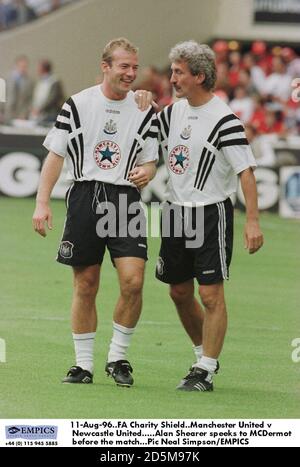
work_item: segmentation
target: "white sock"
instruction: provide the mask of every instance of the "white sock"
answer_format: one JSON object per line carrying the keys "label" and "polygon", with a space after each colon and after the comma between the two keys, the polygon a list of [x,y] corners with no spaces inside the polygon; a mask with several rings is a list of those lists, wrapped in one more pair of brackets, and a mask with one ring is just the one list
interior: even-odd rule
{"label": "white sock", "polygon": [[131,338],[134,332],[135,328],[128,328],[113,322],[113,334],[109,350],[107,362],[114,362],[120,360],[124,360],[125,358],[126,352],[130,344]]}
{"label": "white sock", "polygon": [[89,333],[78,334],[72,333],[74,344],[76,360],[76,365],[82,368],[82,369],[87,370],[93,374],[93,355],[94,339],[97,332],[93,332]]}
{"label": "white sock", "polygon": [[212,358],[204,356],[202,356],[199,362],[197,362],[196,366],[205,370],[212,374],[214,373],[217,367],[217,359]]}
{"label": "white sock", "polygon": [[197,346],[193,345],[193,350],[195,354],[197,363],[199,363],[201,358],[203,355],[203,346],[202,344]]}

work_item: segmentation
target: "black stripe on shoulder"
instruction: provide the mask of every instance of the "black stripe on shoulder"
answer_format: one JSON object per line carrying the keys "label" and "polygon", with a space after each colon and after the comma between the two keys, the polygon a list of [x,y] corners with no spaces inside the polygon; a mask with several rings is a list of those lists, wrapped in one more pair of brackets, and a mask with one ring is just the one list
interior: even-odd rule
{"label": "black stripe on shoulder", "polygon": [[70,114],[71,116],[70,112],[64,109],[61,109],[60,113],[58,114],[65,117],[70,118]]}
{"label": "black stripe on shoulder", "polygon": [[164,110],[162,110],[159,115],[161,122],[163,126],[164,131],[166,135],[167,138],[169,135],[169,127],[166,121],[165,114]]}
{"label": "black stripe on shoulder", "polygon": [[151,128],[153,126],[159,128],[159,122],[157,118],[155,119],[151,122]]}
{"label": "black stripe on shoulder", "polygon": [[173,104],[170,104],[167,108],[168,122],[170,127],[170,125],[171,116],[173,108]]}
{"label": "black stripe on shoulder", "polygon": [[68,131],[70,134],[71,132],[71,126],[69,124],[58,121],[56,121],[54,126],[58,129]]}
{"label": "black stripe on shoulder", "polygon": [[141,134],[143,130],[147,124],[148,123],[155,112],[152,106],[151,106],[140,126],[139,131],[138,129],[138,134]]}
{"label": "black stripe on shoulder", "polygon": [[208,142],[211,142],[213,139],[219,128],[225,123],[229,121],[237,119],[238,120],[240,119],[235,115],[233,114],[229,114],[221,119],[216,125],[212,131],[208,139]]}
{"label": "black stripe on shoulder", "polygon": [[158,139],[158,134],[157,132],[149,131],[151,130],[147,131],[143,136],[142,139],[146,140],[146,138],[149,138]]}
{"label": "black stripe on shoulder", "polygon": [[75,123],[76,129],[79,128],[80,128],[80,121],[78,111],[74,102],[72,98],[71,97],[65,102],[69,105],[70,105],[72,112]]}
{"label": "black stripe on shoulder", "polygon": [[245,145],[249,145],[249,143],[247,139],[245,138],[241,138],[239,139],[233,139],[225,141],[219,143],[217,148],[218,150],[224,147],[235,146]]}
{"label": "black stripe on shoulder", "polygon": [[237,125],[235,126],[234,126],[224,130],[221,130],[219,133],[219,138],[230,134],[243,132],[245,131],[243,126],[241,125]]}

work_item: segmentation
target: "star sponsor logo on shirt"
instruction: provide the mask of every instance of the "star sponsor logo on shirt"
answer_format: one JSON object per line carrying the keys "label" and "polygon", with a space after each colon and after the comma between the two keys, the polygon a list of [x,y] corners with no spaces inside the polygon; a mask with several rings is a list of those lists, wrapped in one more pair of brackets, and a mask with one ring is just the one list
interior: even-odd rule
{"label": "star sponsor logo on shirt", "polygon": [[180,175],[184,173],[188,167],[189,165],[189,148],[183,145],[179,145],[175,147],[174,147],[170,153],[169,156],[169,165],[171,169],[175,174]]}
{"label": "star sponsor logo on shirt", "polygon": [[105,170],[112,169],[117,166],[121,158],[121,154],[119,146],[113,142],[108,140],[104,140],[97,144],[94,150],[94,158],[96,163],[100,168]]}
{"label": "star sponsor logo on shirt", "polygon": [[191,135],[192,129],[191,125],[187,125],[189,126],[185,127],[183,131],[181,132],[180,137],[185,140],[189,139]]}

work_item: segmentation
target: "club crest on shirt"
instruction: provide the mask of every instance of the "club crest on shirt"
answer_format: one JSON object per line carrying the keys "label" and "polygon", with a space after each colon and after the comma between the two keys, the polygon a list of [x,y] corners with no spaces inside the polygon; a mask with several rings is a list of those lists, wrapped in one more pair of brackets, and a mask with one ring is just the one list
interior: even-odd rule
{"label": "club crest on shirt", "polygon": [[60,255],[64,258],[72,258],[73,256],[73,252],[74,244],[68,241],[62,241],[60,245],[59,251]]}
{"label": "club crest on shirt", "polygon": [[113,142],[108,140],[104,140],[97,144],[94,150],[94,158],[96,163],[100,168],[105,170],[112,169],[117,166],[121,158],[121,154],[119,146]]}
{"label": "club crest on shirt", "polygon": [[185,140],[189,139],[191,135],[192,129],[191,125],[189,125],[181,132],[180,137]]}
{"label": "club crest on shirt", "polygon": [[184,173],[188,167],[189,165],[189,148],[183,145],[179,145],[175,147],[174,147],[170,153],[169,156],[169,165],[171,169],[175,174],[180,175]]}
{"label": "club crest on shirt", "polygon": [[158,275],[162,276],[164,272],[164,263],[163,259],[159,256],[157,260],[156,267],[156,271]]}
{"label": "club crest on shirt", "polygon": [[117,133],[117,124],[111,119],[106,122],[103,132],[107,134],[112,135]]}

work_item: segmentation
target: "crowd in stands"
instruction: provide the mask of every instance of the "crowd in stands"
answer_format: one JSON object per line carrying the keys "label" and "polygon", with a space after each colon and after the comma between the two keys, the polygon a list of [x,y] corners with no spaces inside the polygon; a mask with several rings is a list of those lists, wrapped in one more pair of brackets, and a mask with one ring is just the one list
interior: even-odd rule
{"label": "crowd in stands", "polygon": [[[217,66],[217,80],[215,93],[227,102],[235,113],[240,117],[244,124],[251,127],[253,132],[260,134],[276,133],[283,136],[289,134],[299,134],[300,126],[300,112],[299,103],[292,98],[292,81],[296,78],[300,78],[300,58],[292,48],[275,46],[270,50],[263,41],[256,41],[252,43],[251,49],[246,52],[239,51],[239,44],[234,41],[228,42],[219,39],[212,46],[216,56]],[[147,89],[153,92],[161,109],[172,101],[172,88],[169,82],[169,69],[161,72],[154,67],[148,67],[142,70],[143,76],[138,84],[139,88]]]}
{"label": "crowd in stands", "polygon": [[218,78],[217,77],[216,93],[225,100],[244,123],[248,139],[252,145],[253,151],[257,159],[261,159],[265,165],[271,165],[275,162],[268,158],[268,152],[263,150],[266,141],[274,141],[283,140],[290,136],[296,136],[300,134],[300,108],[299,104],[300,94],[297,90],[299,99],[294,98],[292,84],[295,84],[295,80],[300,78],[300,58],[293,48],[284,46],[268,47],[264,41],[254,41],[248,50],[244,52],[239,49],[239,45],[236,41],[228,42],[220,40],[212,44],[216,55]]}
{"label": "crowd in stands", "polygon": [[262,40],[253,42],[250,51],[243,53],[238,50],[231,50],[225,41],[216,41],[213,46],[216,55],[218,74],[216,93],[226,100],[232,109],[241,119],[245,124],[258,134],[266,134],[275,133],[282,136],[290,134],[298,134],[300,129],[300,113],[299,104],[292,96],[292,83],[294,79],[300,77],[300,59],[292,48],[275,46],[270,50]]}
{"label": "crowd in stands", "polygon": [[[276,141],[292,136],[300,136],[300,58],[293,48],[277,46],[271,47],[262,41],[255,41],[245,49],[236,41],[230,41],[218,40],[211,44],[216,56],[217,68],[217,80],[215,92],[218,96],[225,100],[245,125],[246,133],[256,157],[267,165],[274,165],[274,161],[264,148],[265,141]],[[172,88],[169,82],[169,70],[160,71],[153,67],[148,67],[143,70],[142,80],[136,85],[141,89],[147,89],[152,91],[161,109],[172,101]],[[297,99],[293,98],[293,82],[299,86],[296,91]],[[298,79],[297,83],[293,80]]]}
{"label": "crowd in stands", "polygon": [[4,106],[2,116],[0,113],[0,122],[14,125],[18,122],[26,120],[30,120],[34,125],[51,125],[55,120],[65,99],[63,86],[59,78],[53,72],[52,63],[46,59],[42,59],[38,62],[37,71],[38,79],[34,82],[29,73],[29,64],[27,56],[20,56],[16,59],[14,68],[10,74],[6,81],[6,102]]}
{"label": "crowd in stands", "polygon": [[19,26],[45,15],[59,8],[63,5],[76,0],[0,0],[0,32],[6,30]]}
{"label": "crowd in stands", "polygon": [[[271,47],[262,41],[254,41],[247,49],[243,49],[236,41],[217,40],[211,45],[216,55],[217,69],[217,80],[215,93],[225,100],[245,125],[246,133],[257,159],[262,158],[262,145],[256,142],[264,138],[273,136],[279,139],[300,135],[300,58],[293,48],[277,46]],[[0,115],[0,123],[8,123],[18,119],[30,119],[39,124],[49,124],[54,121],[64,99],[63,87],[59,79],[53,74],[52,65],[48,60],[41,60],[38,65],[38,80],[34,86],[28,71],[28,61],[26,57],[20,57],[16,60],[15,67],[7,82],[7,100],[4,114]],[[170,82],[170,68],[161,71],[153,66],[142,68],[136,88],[151,90],[160,109],[173,102],[173,91]],[[296,97],[292,86],[293,82],[297,84]],[[270,162],[263,160],[266,165]]]}

